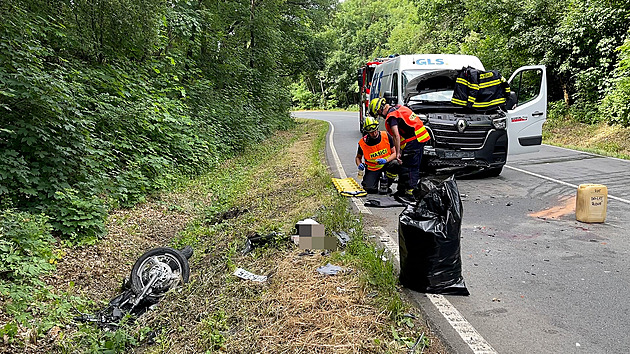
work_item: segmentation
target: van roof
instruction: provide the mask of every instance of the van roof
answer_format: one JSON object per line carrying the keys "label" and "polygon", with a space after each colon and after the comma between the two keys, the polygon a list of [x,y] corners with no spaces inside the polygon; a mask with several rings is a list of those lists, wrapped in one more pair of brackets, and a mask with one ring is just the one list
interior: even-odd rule
{"label": "van roof", "polygon": [[392,64],[398,61],[400,70],[419,69],[460,69],[463,67],[470,66],[479,70],[485,70],[482,63],[476,56],[470,55],[448,54],[413,54],[409,55],[401,55],[390,59],[381,64],[382,65]]}

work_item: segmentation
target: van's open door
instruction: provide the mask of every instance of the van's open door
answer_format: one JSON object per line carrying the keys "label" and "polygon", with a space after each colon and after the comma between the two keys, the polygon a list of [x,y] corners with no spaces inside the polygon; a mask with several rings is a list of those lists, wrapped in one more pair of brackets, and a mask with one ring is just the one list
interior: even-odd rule
{"label": "van's open door", "polygon": [[547,115],[547,85],[546,70],[545,66],[526,66],[520,68],[514,72],[508,81],[512,92],[516,93],[516,103],[513,109],[508,109],[507,125],[508,137],[508,155],[514,155],[538,151],[542,142],[542,126],[546,119]]}

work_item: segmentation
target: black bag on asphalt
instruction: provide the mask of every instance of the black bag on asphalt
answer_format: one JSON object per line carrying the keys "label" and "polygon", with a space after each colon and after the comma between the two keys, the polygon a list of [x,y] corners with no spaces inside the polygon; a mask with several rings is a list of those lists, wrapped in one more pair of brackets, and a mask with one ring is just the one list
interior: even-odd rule
{"label": "black bag on asphalt", "polygon": [[400,281],[405,287],[420,292],[459,295],[469,295],[461,273],[460,239],[463,208],[454,175],[444,179],[437,177],[422,178],[414,191],[414,195],[417,201],[416,205],[408,205],[399,216],[398,232],[399,236],[400,272]]}

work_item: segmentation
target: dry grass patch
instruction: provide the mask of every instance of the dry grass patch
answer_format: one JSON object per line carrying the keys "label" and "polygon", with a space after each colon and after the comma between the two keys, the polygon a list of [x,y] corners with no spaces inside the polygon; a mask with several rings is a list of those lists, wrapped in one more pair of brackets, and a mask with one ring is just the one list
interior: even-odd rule
{"label": "dry grass patch", "polygon": [[[227,161],[211,173],[188,183],[185,187],[129,210],[120,210],[110,214],[107,237],[96,245],[66,250],[57,272],[46,279],[47,283],[58,291],[81,296],[95,302],[95,309],[118,293],[122,279],[128,275],[137,257],[153,247],[193,245],[195,252],[191,260],[191,279],[183,288],[168,294],[154,310],[143,315],[118,339],[110,334],[107,338],[126,351],[157,353],[192,353],[207,352],[252,353],[256,352],[329,353],[407,352],[406,341],[394,338],[393,330],[408,342],[423,333],[431,335],[418,320],[401,322],[401,311],[416,311],[401,302],[392,269],[361,241],[361,223],[349,210],[347,201],[334,191],[324,159],[325,136],[328,126],[325,122],[300,120],[295,128],[278,134],[266,141],[250,148],[237,158]],[[358,252],[334,252],[330,255],[298,256],[301,251],[285,237],[247,254],[242,253],[246,237],[255,233],[263,235],[273,231],[290,235],[295,222],[311,216],[325,224],[327,231],[347,231],[363,246]],[[104,333],[97,331],[85,332],[68,318],[61,342],[56,339],[32,348],[31,352],[86,352],[104,346]],[[232,274],[237,266],[257,274],[270,276],[263,284],[238,279]],[[338,276],[322,276],[315,269],[329,262],[353,270]],[[387,278],[385,286],[373,283],[375,269]],[[439,344],[434,342],[425,353],[445,352]],[[155,333],[153,340],[145,341],[147,327]],[[239,210],[231,217],[219,217],[228,210]],[[371,267],[364,267],[366,253],[370,256]],[[132,348],[134,337],[142,343]]]}
{"label": "dry grass patch", "polygon": [[544,142],[548,144],[561,146],[600,154],[604,155],[630,159],[630,128],[624,128],[617,125],[611,126],[605,123],[594,124],[592,125],[581,123],[570,120],[557,120],[549,121],[544,125],[543,131]]}
{"label": "dry grass patch", "polygon": [[139,206],[133,209],[116,211],[110,215],[107,223],[108,231],[107,237],[100,244],[72,249],[67,248],[63,250],[65,254],[57,265],[57,270],[45,279],[46,283],[56,289],[66,289],[71,281],[74,285],[74,292],[95,301],[104,300],[103,296],[112,296],[116,294],[123,278],[128,276],[134,262],[141,254],[150,249],[169,245],[171,240],[190,222],[194,214],[171,202],[165,201],[153,201]]}
{"label": "dry grass patch", "polygon": [[[253,152],[264,162],[246,170],[236,171],[244,181],[231,185],[234,189],[243,188],[226,206],[249,211],[232,219],[200,229],[203,234],[192,267],[191,283],[178,298],[186,297],[185,304],[175,301],[164,301],[158,310],[142,317],[142,323],[161,330],[155,345],[143,349],[149,352],[194,353],[209,351],[236,353],[270,352],[321,353],[406,352],[405,344],[392,338],[392,326],[410,338],[419,335],[422,328],[418,322],[415,327],[401,326],[392,319],[392,313],[382,306],[383,300],[377,289],[366,281],[366,271],[362,269],[358,258],[336,252],[329,256],[298,256],[301,250],[285,240],[245,255],[240,253],[247,234],[279,231],[288,236],[296,221],[308,217],[329,220],[326,224],[327,231],[338,230],[352,223],[359,228],[358,222],[348,209],[347,202],[336,194],[330,182],[330,176],[322,162],[326,126],[324,122],[302,121],[293,132],[273,140],[284,147]],[[348,274],[325,277],[315,270],[328,262],[355,269]],[[231,274],[237,266],[256,274],[270,276],[264,284],[239,279]],[[399,296],[393,286],[387,296]],[[431,352],[441,352],[436,343]]]}
{"label": "dry grass patch", "polygon": [[277,269],[267,290],[262,295],[259,305],[251,309],[256,328],[260,329],[253,338],[244,341],[242,333],[236,333],[225,346],[236,352],[245,352],[250,348],[256,352],[305,352],[309,353],[326,352],[344,353],[353,352],[380,352],[399,349],[398,345],[376,344],[375,339],[389,338],[388,316],[376,308],[367,295],[366,288],[361,285],[359,275],[349,267],[350,274],[327,276],[317,273],[315,269],[330,260],[318,255],[313,257],[297,255],[299,251],[295,251],[288,255],[277,260]]}

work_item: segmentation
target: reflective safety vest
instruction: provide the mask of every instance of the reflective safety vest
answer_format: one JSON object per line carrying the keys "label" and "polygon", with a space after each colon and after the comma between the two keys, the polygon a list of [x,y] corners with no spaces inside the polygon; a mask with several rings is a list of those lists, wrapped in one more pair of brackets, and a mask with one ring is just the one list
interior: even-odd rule
{"label": "reflective safety vest", "polygon": [[369,146],[365,141],[366,137],[362,138],[359,142],[359,146],[360,146],[364,156],[368,170],[376,171],[384,167],[384,164],[379,164],[375,161],[380,158],[384,158],[387,159],[392,153],[390,146],[388,137],[386,132],[380,131],[380,141],[377,145]]}
{"label": "reflective safety vest", "polygon": [[395,110],[387,114],[385,125],[387,130],[392,136],[394,135],[388,120],[393,117],[402,119],[406,125],[412,128],[414,132],[414,135],[410,137],[403,137],[401,134],[401,141],[400,145],[401,151],[406,145],[406,143],[417,139],[421,143],[427,142],[430,138],[430,135],[417,115],[410,109],[404,106],[398,106]]}

